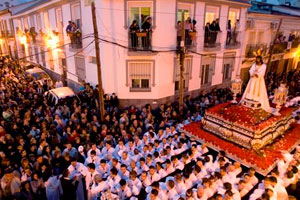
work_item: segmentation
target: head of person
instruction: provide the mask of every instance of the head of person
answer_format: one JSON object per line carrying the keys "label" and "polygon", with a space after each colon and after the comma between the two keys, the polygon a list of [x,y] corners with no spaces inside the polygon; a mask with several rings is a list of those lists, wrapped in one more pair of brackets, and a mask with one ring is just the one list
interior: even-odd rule
{"label": "head of person", "polygon": [[96,168],[94,163],[89,163],[87,166],[89,172],[93,173],[95,171],[95,167]]}
{"label": "head of person", "polygon": [[62,174],[64,178],[65,178],[69,177],[70,173],[68,169],[65,169]]}
{"label": "head of person", "polygon": [[158,197],[158,190],[156,189],[152,189],[150,195],[150,200],[156,200]]}
{"label": "head of person", "polygon": [[113,179],[116,175],[117,177],[118,171],[114,166],[110,171],[111,176]]}
{"label": "head of person", "polygon": [[121,189],[124,190],[126,186],[126,180],[122,179],[121,178],[120,183]]}
{"label": "head of person", "polygon": [[256,64],[258,65],[262,65],[263,64],[263,60],[262,56],[257,56],[256,59]]}
{"label": "head of person", "polygon": [[167,185],[168,190],[170,190],[174,188],[175,186],[175,182],[172,180],[168,180]]}

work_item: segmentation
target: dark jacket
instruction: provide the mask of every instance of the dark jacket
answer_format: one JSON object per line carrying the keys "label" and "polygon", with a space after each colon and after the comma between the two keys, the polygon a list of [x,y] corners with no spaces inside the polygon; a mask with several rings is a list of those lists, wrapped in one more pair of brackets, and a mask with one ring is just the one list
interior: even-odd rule
{"label": "dark jacket", "polygon": [[72,180],[69,180],[62,177],[61,179],[60,179],[63,192],[62,199],[63,200],[76,200],[76,190],[78,185],[78,181],[76,181],[74,185],[72,182]]}

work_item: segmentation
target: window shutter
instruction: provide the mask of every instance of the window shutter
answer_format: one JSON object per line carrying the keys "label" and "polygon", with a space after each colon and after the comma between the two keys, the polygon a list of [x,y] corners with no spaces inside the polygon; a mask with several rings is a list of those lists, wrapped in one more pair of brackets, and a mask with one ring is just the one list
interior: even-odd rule
{"label": "window shutter", "polygon": [[179,58],[175,58],[174,74],[173,81],[173,82],[181,80],[180,79],[180,65]]}
{"label": "window shutter", "polygon": [[132,81],[130,80],[135,79],[149,79],[149,82],[151,82],[151,77],[152,73],[151,72],[152,66],[152,62],[130,62],[128,63],[129,71],[129,83],[131,87]]}

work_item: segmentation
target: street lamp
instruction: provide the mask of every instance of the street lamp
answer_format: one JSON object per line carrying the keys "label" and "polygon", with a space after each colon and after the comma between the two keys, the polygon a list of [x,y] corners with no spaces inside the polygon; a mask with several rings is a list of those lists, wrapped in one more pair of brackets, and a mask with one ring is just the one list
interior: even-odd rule
{"label": "street lamp", "polygon": [[54,35],[56,34],[50,33],[52,34],[48,34],[48,36],[46,40],[46,44],[48,48],[54,49],[57,48],[57,47],[59,40],[58,36]]}
{"label": "street lamp", "polygon": [[23,34],[22,33],[19,37],[20,43],[24,45],[27,45],[27,39],[25,35]]}
{"label": "street lamp", "polygon": [[276,105],[276,110],[274,114],[274,115],[278,116],[282,115],[279,112],[281,108],[282,105],[286,103],[286,101],[288,93],[288,89],[285,84],[281,83],[279,88],[275,89],[273,104],[274,102]]}
{"label": "street lamp", "polygon": [[242,84],[242,80],[238,77],[232,82],[231,89],[233,93],[233,98],[232,103],[236,104],[237,102],[236,100],[237,94],[241,92]]}

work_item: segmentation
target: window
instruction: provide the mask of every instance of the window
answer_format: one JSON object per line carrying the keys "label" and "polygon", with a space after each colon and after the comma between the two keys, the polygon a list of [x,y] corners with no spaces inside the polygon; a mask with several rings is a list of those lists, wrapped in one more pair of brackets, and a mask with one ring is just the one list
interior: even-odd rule
{"label": "window", "polygon": [[42,26],[41,15],[39,14],[36,15],[37,24],[36,31],[38,31],[39,32],[42,28]]}
{"label": "window", "polygon": [[[188,91],[189,81],[192,77],[192,57],[186,57],[184,63],[184,89]],[[180,86],[179,87],[180,81],[180,63],[179,58],[176,58],[175,62],[174,71],[174,76],[175,88],[175,92],[179,90]]]}
{"label": "window", "polygon": [[220,8],[215,6],[206,6],[205,20],[205,24],[207,23],[211,23],[215,20],[219,18],[219,12]]}
{"label": "window", "polygon": [[7,20],[5,20],[3,21],[4,29],[6,32],[8,31]]}
{"label": "window", "polygon": [[24,19],[23,17],[24,29],[27,29],[28,31],[29,27],[28,17],[25,17]]}
{"label": "window", "polygon": [[49,15],[48,12],[44,12],[43,14],[44,18],[44,28],[47,33],[50,29],[49,19]]}
{"label": "window", "polygon": [[240,17],[240,9],[236,8],[229,8],[228,19],[229,20],[231,21],[231,26],[232,30],[234,28],[237,21]]}
{"label": "window", "polygon": [[59,41],[63,44],[64,37],[63,36],[63,25],[62,12],[61,8],[58,8],[55,10],[56,14],[56,24],[57,30],[59,34]]}
{"label": "window", "polygon": [[184,13],[184,20],[186,20],[189,16],[192,20],[194,17],[194,4],[182,3],[178,3],[177,16],[177,21],[182,21],[182,13]]}
{"label": "window", "polygon": [[253,32],[249,32],[248,37],[248,44],[255,44],[255,32],[251,31]]}
{"label": "window", "polygon": [[203,56],[202,59],[200,74],[201,78],[201,85],[204,86],[208,86],[212,84],[212,77],[214,73],[215,67],[215,55],[210,55],[208,56]]}
{"label": "window", "polygon": [[34,48],[35,58],[37,63],[39,63],[39,54],[38,47],[35,46]]}
{"label": "window", "polygon": [[63,27],[62,15],[62,11],[61,8],[58,8],[55,10],[56,14],[56,26],[57,28],[59,33],[62,33]]}
{"label": "window", "polygon": [[29,60],[32,61],[33,61],[33,56],[30,55],[32,55],[33,55],[31,46],[29,43],[27,49],[28,49],[28,53],[30,56],[29,56]]}
{"label": "window", "polygon": [[20,19],[18,19],[17,22],[17,26],[19,30],[23,30],[22,23]]}
{"label": "window", "polygon": [[76,55],[75,59],[75,63],[76,73],[78,77],[79,81],[85,80],[86,78],[85,60],[84,57],[77,57]]}
{"label": "window", "polygon": [[42,47],[40,49],[42,60],[43,66],[46,67],[46,54],[45,56],[46,52],[46,49]]}
{"label": "window", "polygon": [[[130,87],[131,90],[147,90],[147,91],[151,89],[151,84],[153,85],[154,85],[154,72],[153,74],[154,68],[154,63],[151,61],[129,61],[127,66],[128,74],[128,79],[127,83]],[[152,83],[151,83],[151,79],[153,76],[153,80]]]}
{"label": "window", "polygon": [[139,24],[141,26],[143,22],[144,22],[147,17],[152,16],[152,2],[150,1],[148,2],[128,2],[128,26],[130,26],[133,20],[137,20],[137,21]]}
{"label": "window", "polygon": [[264,31],[259,31],[257,37],[257,42],[255,43],[259,44],[263,44],[264,42]]}
{"label": "window", "polygon": [[72,21],[76,23],[77,27],[81,28],[81,16],[80,3],[75,3],[77,4],[72,4],[71,7],[71,13]]}
{"label": "window", "polygon": [[30,27],[35,27],[35,22],[33,14],[31,17],[30,15]]}
{"label": "window", "polygon": [[234,56],[235,58],[235,53],[226,53],[224,54],[223,67],[222,71],[223,75],[223,82],[227,81],[231,81],[232,73],[232,72],[234,68],[235,60]]}

